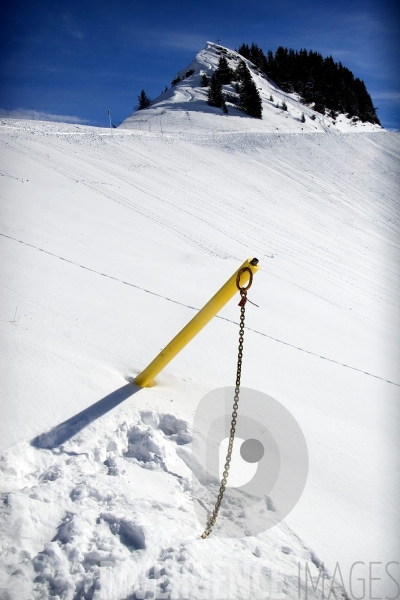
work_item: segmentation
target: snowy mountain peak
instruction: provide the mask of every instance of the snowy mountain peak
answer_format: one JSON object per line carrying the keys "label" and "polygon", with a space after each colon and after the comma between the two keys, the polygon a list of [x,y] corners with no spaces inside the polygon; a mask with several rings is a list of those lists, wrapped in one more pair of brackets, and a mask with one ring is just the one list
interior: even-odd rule
{"label": "snowy mountain peak", "polygon": [[[323,132],[330,133],[383,131],[379,125],[359,121],[340,114],[334,120],[331,116],[324,115],[301,103],[299,94],[293,93],[286,93],[270,80],[251,62],[235,51],[212,42],[208,42],[189,65],[178,72],[169,89],[153,100],[150,107],[135,112],[121,124],[121,128],[165,133],[170,132],[184,132],[201,133],[207,131],[228,132],[312,133]],[[208,87],[202,85],[202,78],[205,74],[209,80],[218,67],[221,56],[225,57],[230,68],[235,70],[241,60],[245,63],[261,97],[262,103],[262,119],[256,119],[244,113],[239,107],[239,95],[233,82],[222,87],[227,109],[226,115],[222,109],[209,105],[207,101]]]}

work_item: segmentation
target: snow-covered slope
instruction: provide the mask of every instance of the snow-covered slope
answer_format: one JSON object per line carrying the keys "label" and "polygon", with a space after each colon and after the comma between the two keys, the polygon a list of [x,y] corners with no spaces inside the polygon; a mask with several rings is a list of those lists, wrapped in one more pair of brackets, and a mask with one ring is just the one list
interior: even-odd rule
{"label": "snow-covered slope", "polygon": [[[305,579],[307,567],[315,585],[321,563],[337,583],[331,597],[341,597],[340,575],[349,598],[361,597],[364,578],[367,597],[395,597],[396,587],[384,567],[398,558],[397,524],[399,437],[399,218],[398,187],[400,144],[398,133],[344,135],[236,133],[170,134],[3,120],[0,131],[1,166],[0,301],[2,418],[1,423],[1,597],[9,599],[84,598],[125,600],[155,596],[181,599],[322,598],[321,579],[317,593]],[[205,433],[192,425],[198,401],[211,390],[235,384],[239,308],[233,300],[158,377],[154,388],[138,389],[130,382],[249,255],[261,261],[249,298],[260,306],[248,305],[242,384],[274,397],[288,409],[302,428],[309,449],[309,477],[300,501],[284,522],[257,536],[248,536],[249,517],[241,504],[226,505],[220,516],[221,524],[231,521],[242,533],[242,538],[199,537],[202,530],[193,507],[198,502],[210,509],[216,496],[192,480],[196,470],[190,457],[191,439],[200,440]],[[280,510],[266,499],[265,512]],[[399,581],[396,564],[387,569]],[[333,581],[325,579],[325,598]]]}
{"label": "snow-covered slope", "polygon": [[[298,95],[285,93],[271,81],[266,78],[253,63],[232,50],[208,41],[205,47],[188,66],[176,74],[182,80],[155,99],[150,108],[135,112],[121,124],[120,128],[159,132],[182,132],[201,133],[206,130],[220,132],[278,132],[282,133],[349,132],[361,132],[382,131],[382,127],[375,124],[356,122],[342,114],[338,115],[336,119],[323,115],[300,103]],[[263,111],[262,120],[251,118],[238,109],[234,102],[227,102],[228,114],[224,115],[222,109],[212,107],[207,104],[207,88],[201,87],[201,75],[205,74],[209,77],[216,70],[221,53],[225,56],[230,67],[235,69],[241,60],[246,63],[262,98]],[[238,96],[232,85],[223,85],[224,92],[233,96]],[[283,102],[287,104],[287,112],[281,108]],[[301,121],[302,112],[305,116],[305,123]]]}

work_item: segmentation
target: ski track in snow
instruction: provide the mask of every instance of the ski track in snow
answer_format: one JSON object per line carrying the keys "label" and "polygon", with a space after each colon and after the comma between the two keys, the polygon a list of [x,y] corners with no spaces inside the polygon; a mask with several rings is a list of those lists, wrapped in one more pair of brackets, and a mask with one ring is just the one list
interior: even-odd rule
{"label": "ski track in snow", "polygon": [[[134,284],[119,279],[110,275],[100,272],[57,255],[22,241],[0,233],[1,236],[28,246],[86,270],[119,282],[134,288],[139,289],[144,292],[164,299],[175,304],[182,306],[191,310],[199,311],[200,309],[183,303],[146,289]],[[400,384],[394,382],[379,376],[340,362],[311,351],[289,343],[254,329],[246,327],[248,330],[295,349],[347,368],[357,371],[364,374],[386,382],[392,385],[400,387]],[[217,315],[216,318],[238,325],[236,321],[231,320],[221,316]]]}
{"label": "ski track in snow", "polygon": [[[375,273],[376,283],[374,290],[369,289],[369,280],[363,278],[361,273],[343,262],[337,263],[335,246],[331,246],[329,255],[318,241],[318,237],[311,239],[303,235],[301,231],[291,229],[289,237],[285,233],[285,248],[279,240],[284,232],[279,230],[269,230],[269,242],[267,248],[260,242],[264,237],[263,217],[255,207],[254,199],[249,196],[251,211],[241,212],[232,220],[230,208],[231,202],[226,199],[216,198],[211,188],[207,189],[200,205],[193,196],[192,187],[193,182],[189,180],[190,186],[187,190],[181,186],[185,178],[179,182],[179,193],[175,195],[164,189],[162,194],[155,194],[148,187],[139,170],[136,174],[143,182],[140,186],[130,178],[128,182],[128,186],[149,196],[160,202],[160,208],[168,205],[177,210],[214,229],[219,234],[227,237],[227,242],[234,240],[241,228],[240,219],[246,219],[246,229],[250,226],[254,237],[253,250],[262,256],[272,249],[292,265],[298,265],[315,273],[317,268],[318,276],[335,286],[351,282],[352,287],[356,287],[379,302],[383,299],[378,286],[387,284],[378,268]],[[158,214],[159,208],[154,206],[155,210],[151,210],[141,200],[137,201],[128,200],[126,192],[120,193],[105,189],[103,185],[92,183],[87,179],[88,167],[83,167],[72,157],[71,171],[67,171],[64,164],[52,157],[50,161],[36,144],[33,152],[29,154],[29,159],[56,170],[72,181],[77,181],[98,193],[130,210],[137,212],[171,231],[195,249],[219,258],[238,258],[238,251],[230,254],[195,234],[182,231],[175,219],[171,220],[165,217],[165,212]],[[350,224],[347,217],[342,226],[349,227],[357,232],[368,230],[369,225],[366,221],[366,217],[373,218],[376,211],[382,212],[380,205],[372,204],[369,210],[363,203],[362,212],[358,209],[359,203],[353,201],[352,205],[347,204],[342,208],[351,218]],[[291,165],[290,176],[286,169],[286,165],[278,162],[274,168],[283,179],[282,184],[291,188],[300,184],[299,192],[304,193],[304,167],[296,171],[295,165]],[[113,162],[119,167],[102,166],[103,170],[122,184],[127,184],[126,171],[122,177],[118,160],[126,161],[119,148],[113,147]],[[310,207],[305,206],[305,221],[309,220],[314,221],[317,225],[326,219],[326,206],[321,207],[309,196]],[[263,138],[268,142],[268,136],[240,136],[244,143],[237,150],[252,149],[263,148]],[[337,188],[337,181],[334,188],[330,182],[320,179],[311,183],[320,187],[322,193],[334,193],[336,201],[346,202]],[[165,168],[150,161],[143,175],[148,176],[150,170],[152,181],[160,179],[160,184],[165,178]],[[278,214],[287,207],[287,202],[281,203],[267,192],[268,202],[274,205]],[[374,218],[379,217],[385,224],[385,230],[381,233],[387,235],[391,222],[387,214],[378,215]],[[223,150],[231,149],[231,140],[225,138],[217,143]],[[341,217],[337,204],[332,202],[333,213],[329,216],[335,220]],[[86,159],[91,168],[99,166],[90,154]],[[27,152],[14,140],[13,148],[27,156]],[[254,189],[256,198],[264,196],[265,190]],[[335,302],[335,289],[328,301]],[[279,153],[279,139],[274,145]],[[312,160],[319,160],[317,155],[311,154]],[[210,145],[209,139],[199,145]],[[334,144],[336,136],[329,138]],[[391,236],[397,247],[399,243]],[[394,293],[398,295],[398,284]],[[321,146],[322,142],[318,141],[316,145]],[[340,270],[340,277],[338,278],[338,266]],[[191,178],[197,175],[193,172]],[[254,178],[258,177],[255,171]],[[302,253],[299,261],[299,252]],[[328,299],[325,292],[324,298]],[[50,143],[54,140],[50,137]],[[300,140],[295,138],[296,143]],[[132,194],[128,192],[128,197]]]}
{"label": "ski track in snow", "polygon": [[[197,236],[192,234],[188,235],[176,224],[165,219],[148,210],[138,203],[134,203],[128,200],[123,196],[110,190],[106,190],[91,183],[85,179],[88,170],[76,163],[70,171],[65,168],[64,163],[53,159],[49,161],[44,154],[37,150],[31,155],[24,151],[21,145],[17,151],[42,166],[49,166],[57,172],[63,175],[72,181],[78,182],[104,196],[112,201],[122,205],[126,208],[148,217],[151,220],[170,230],[194,248],[216,257],[223,258],[228,258],[232,257],[222,250],[207,243]],[[103,170],[110,175],[124,181],[121,176],[113,171],[109,166]],[[166,200],[152,194],[148,190],[145,193],[152,196],[163,203],[166,203]],[[130,182],[130,186],[142,192],[144,191],[141,187]]]}

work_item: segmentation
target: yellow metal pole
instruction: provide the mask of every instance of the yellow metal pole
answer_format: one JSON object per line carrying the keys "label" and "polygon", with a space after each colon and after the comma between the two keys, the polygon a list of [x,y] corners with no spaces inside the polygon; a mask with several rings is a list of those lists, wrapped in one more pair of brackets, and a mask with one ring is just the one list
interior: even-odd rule
{"label": "yellow metal pole", "polygon": [[[147,387],[152,385],[154,379],[160,372],[165,367],[226,304],[238,291],[236,284],[237,273],[242,268],[247,267],[251,270],[253,274],[259,269],[257,259],[247,259],[223,286],[195,316],[170,342],[146,368],[136,377],[135,382],[139,387]],[[250,276],[248,272],[244,272],[241,276],[240,281],[241,286],[246,285],[249,280]]]}

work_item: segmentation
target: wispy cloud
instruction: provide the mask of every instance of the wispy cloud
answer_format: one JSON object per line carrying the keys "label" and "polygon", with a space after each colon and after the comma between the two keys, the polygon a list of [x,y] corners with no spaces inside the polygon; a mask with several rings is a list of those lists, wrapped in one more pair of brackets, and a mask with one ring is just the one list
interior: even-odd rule
{"label": "wispy cloud", "polygon": [[344,19],[345,27],[355,32],[361,33],[363,37],[372,33],[377,33],[384,34],[387,30],[385,24],[368,11],[353,11],[344,13],[340,17]]}
{"label": "wispy cloud", "polygon": [[378,101],[378,102],[382,103],[382,106],[390,106],[397,111],[398,111],[400,104],[400,92],[375,92],[377,93],[371,92],[371,96],[374,102]]}
{"label": "wispy cloud", "polygon": [[67,30],[70,35],[78,39],[84,39],[84,34],[80,30],[74,29],[70,27],[67,27]]}
{"label": "wispy cloud", "polygon": [[204,47],[207,41],[207,35],[195,34],[181,32],[151,31],[146,32],[141,32],[142,36],[141,42],[145,45],[151,45],[152,47],[167,48],[185,51],[193,51],[197,52]]}
{"label": "wispy cloud", "polygon": [[71,14],[65,12],[62,16],[64,22],[67,30],[68,32],[71,36],[81,40],[85,37],[82,31],[77,28],[74,24],[74,20]]}
{"label": "wispy cloud", "polygon": [[33,120],[57,122],[64,123],[83,124],[87,124],[87,120],[76,116],[51,113],[44,111],[39,111],[31,109],[20,108],[9,110],[0,107],[0,118],[10,117],[9,118],[24,120]]}
{"label": "wispy cloud", "polygon": [[375,94],[373,94],[374,98],[378,98],[380,100],[393,100],[396,102],[400,102],[400,92],[378,92]]}

